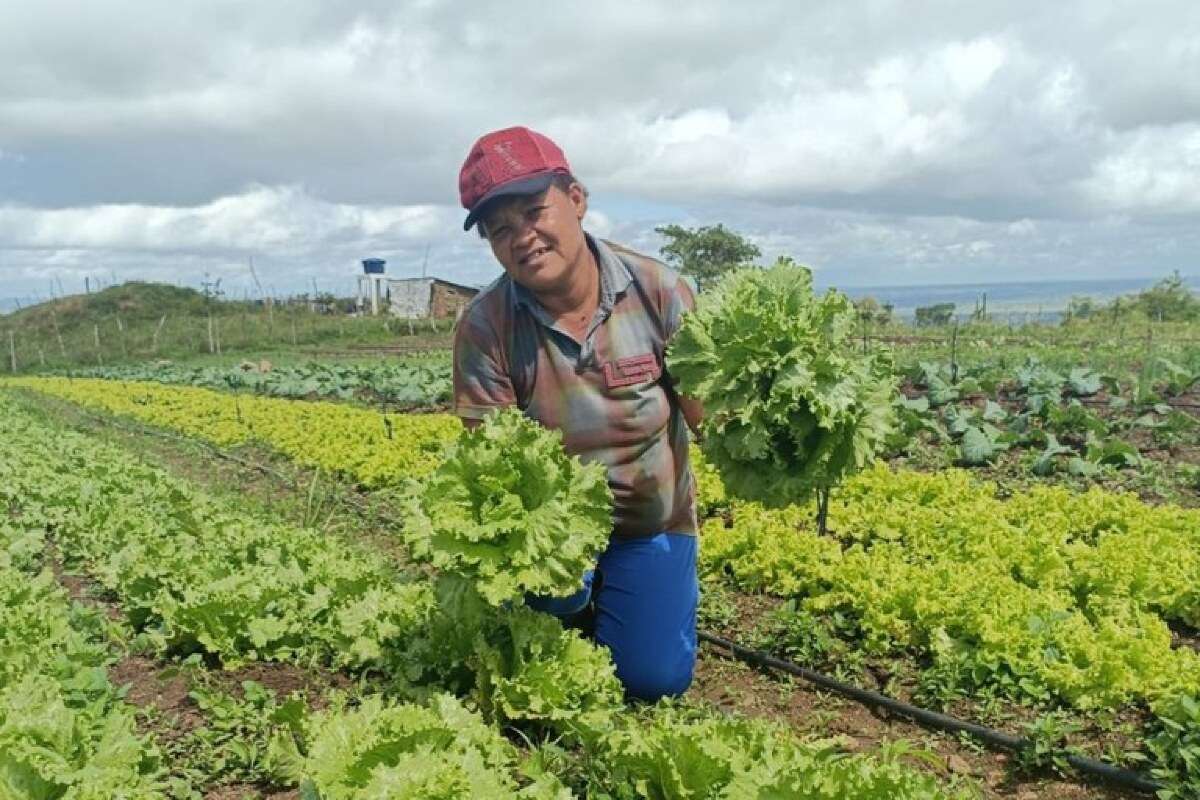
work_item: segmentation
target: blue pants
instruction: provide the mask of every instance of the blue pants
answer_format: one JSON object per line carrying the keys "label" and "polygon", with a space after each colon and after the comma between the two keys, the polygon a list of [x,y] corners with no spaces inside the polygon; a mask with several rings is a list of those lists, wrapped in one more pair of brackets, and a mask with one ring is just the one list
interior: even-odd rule
{"label": "blue pants", "polygon": [[630,539],[612,537],[596,568],[585,575],[582,590],[566,598],[527,597],[527,606],[567,620],[594,606],[596,642],[610,648],[618,677],[629,696],[649,701],[682,694],[692,682],[697,647],[696,620],[699,592],[696,569],[697,537],[683,534],[660,533],[650,537]]}

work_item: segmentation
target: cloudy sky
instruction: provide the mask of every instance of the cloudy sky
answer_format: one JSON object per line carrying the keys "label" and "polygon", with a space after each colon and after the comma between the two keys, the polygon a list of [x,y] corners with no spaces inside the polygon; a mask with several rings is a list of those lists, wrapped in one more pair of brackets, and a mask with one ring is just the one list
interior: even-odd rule
{"label": "cloudy sky", "polygon": [[250,259],[265,287],[278,293],[318,288],[349,293],[360,257],[383,256],[392,275],[419,275],[427,252],[429,272],[467,283],[485,283],[499,272],[483,242],[462,232],[456,173],[474,138],[490,129],[524,123],[556,139],[593,195],[588,228],[654,253],[661,243],[655,225],[724,223],[754,238],[768,258],[785,253],[815,267],[822,282],[848,286],[1126,277],[1200,273],[1200,4],[1194,0],[907,2],[899,0],[705,2],[368,1],[146,2],[0,0],[0,298],[82,291],[85,276],[109,282],[137,278],[198,285],[208,274],[236,296],[251,290]]}

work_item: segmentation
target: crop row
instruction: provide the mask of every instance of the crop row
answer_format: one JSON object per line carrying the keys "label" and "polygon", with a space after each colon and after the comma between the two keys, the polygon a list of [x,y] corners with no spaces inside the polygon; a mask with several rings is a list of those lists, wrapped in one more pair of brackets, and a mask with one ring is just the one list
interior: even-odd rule
{"label": "crop row", "polygon": [[1026,494],[1002,501],[993,486],[957,469],[934,473],[898,472],[879,466],[847,482],[830,506],[830,536],[815,534],[809,510],[798,506],[773,512],[752,504],[734,504],[728,518],[710,520],[704,527],[703,559],[708,572],[722,572],[742,586],[796,599],[798,610],[827,618],[837,614],[868,653],[884,654],[915,650],[931,663],[929,680],[950,693],[1000,686],[1010,694],[1040,701],[1056,696],[1082,709],[1115,708],[1132,701],[1152,703],[1200,689],[1200,655],[1188,648],[1173,648],[1170,622],[1200,627],[1200,511],[1142,504],[1136,497],[1094,489],[1078,494],[1060,487],[1037,487]]}
{"label": "crop row", "polygon": [[[523,728],[534,738],[552,734],[583,753],[578,770],[565,770],[587,790],[612,796],[716,796],[723,788],[811,797],[937,797],[939,789],[895,760],[845,757],[829,744],[805,744],[770,726],[662,706],[637,714],[625,711],[607,653],[562,628],[555,619],[520,607],[462,609],[461,598],[438,596],[428,584],[405,579],[390,564],[352,543],[233,510],[117,448],[43,424],[0,398],[0,462],[6,465],[5,499],[22,505],[23,515],[48,527],[69,565],[87,572],[114,595],[143,641],[163,654],[209,653],[228,664],[260,659],[326,664],[375,678],[388,697],[314,714],[280,733],[282,777],[292,783],[307,781],[321,797],[564,797],[566,790],[554,776],[521,766],[515,752],[483,721]],[[477,711],[439,694],[448,690]],[[399,701],[434,696],[418,706]]]}
{"label": "crop row", "polygon": [[[1024,496],[1001,501],[994,486],[956,470],[925,474],[879,468],[851,480],[832,505],[833,537],[820,537],[804,526],[808,512],[801,507],[771,513],[748,503],[735,507],[732,527],[714,519],[705,526],[703,558],[710,568],[729,571],[743,587],[799,598],[807,611],[850,615],[870,652],[913,648],[929,658],[948,689],[969,691],[998,682],[1032,698],[1060,697],[1082,708],[1113,707],[1132,700],[1149,701],[1195,690],[1200,684],[1200,661],[1192,650],[1172,648],[1169,621],[1200,625],[1200,512],[1146,505],[1131,496],[1094,490],[1081,494],[1043,486]],[[23,385],[224,443],[243,440],[226,435],[233,397],[205,390],[95,381],[26,378]],[[329,404],[242,397],[242,413],[257,424],[232,425],[237,437],[252,429],[302,463],[317,462],[362,480],[352,465],[334,459],[340,437],[313,429],[321,421],[305,413],[340,417],[343,425],[376,426],[379,415]],[[398,458],[390,475],[399,480],[399,464],[410,463],[417,475],[436,464],[435,446],[442,446],[458,423],[446,416],[397,417],[411,433],[404,440],[421,457]],[[356,463],[376,463],[399,446],[378,436],[363,442]],[[706,507],[722,501],[721,483],[711,469],[700,464],[701,500]]]}
{"label": "crop row", "polygon": [[219,446],[231,446],[261,442],[301,464],[338,473],[366,487],[376,487],[427,474],[436,466],[440,453],[462,428],[457,419],[447,414],[412,415],[384,413],[331,402],[300,402],[279,398],[238,395],[201,388],[163,385],[151,382],[58,378],[9,378],[0,385],[22,386],[78,403],[179,432]]}
{"label": "crop row", "polygon": [[407,408],[435,406],[449,401],[451,386],[450,359],[438,353],[427,357],[366,363],[330,363],[314,362],[277,366],[264,362],[247,362],[226,366],[184,366],[166,362],[71,369],[71,377],[132,381],[149,381],[167,384],[239,391],[275,397],[378,401]]}
{"label": "crop row", "polygon": [[136,732],[132,708],[123,703],[119,690],[107,681],[105,668],[112,660],[107,627],[101,615],[73,606],[43,561],[44,537],[34,517],[28,521],[6,478],[11,465],[0,461],[0,525],[0,796],[7,798],[72,798],[76,800],[108,800],[114,797],[143,800],[159,797],[161,766],[159,751]]}

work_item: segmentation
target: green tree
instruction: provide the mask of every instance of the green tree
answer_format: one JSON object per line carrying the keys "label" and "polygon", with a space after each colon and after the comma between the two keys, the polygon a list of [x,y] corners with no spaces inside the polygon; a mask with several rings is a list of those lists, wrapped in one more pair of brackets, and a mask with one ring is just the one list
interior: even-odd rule
{"label": "green tree", "polygon": [[692,230],[675,224],[657,227],[656,232],[668,238],[667,244],[660,248],[660,252],[666,262],[682,274],[694,277],[700,290],[729,270],[749,265],[756,258],[762,256],[759,248],[739,234],[719,224],[712,226],[703,226]]}
{"label": "green tree", "polygon": [[1179,272],[1175,271],[1172,275],[1157,282],[1153,287],[1138,294],[1134,300],[1134,306],[1142,311],[1150,319],[1160,321],[1188,321],[1200,317],[1200,301],[1188,288]]}
{"label": "green tree", "polygon": [[1088,296],[1074,296],[1070,298],[1066,312],[1066,320],[1083,319],[1087,319],[1098,313],[1100,306],[1094,299]]}
{"label": "green tree", "polygon": [[875,298],[871,296],[866,296],[853,301],[860,321],[873,325],[889,325],[892,321],[894,309],[893,304],[882,304]]}
{"label": "green tree", "polygon": [[915,308],[915,323],[917,327],[943,326],[949,324],[952,320],[956,306],[952,303],[942,303],[929,306]]}

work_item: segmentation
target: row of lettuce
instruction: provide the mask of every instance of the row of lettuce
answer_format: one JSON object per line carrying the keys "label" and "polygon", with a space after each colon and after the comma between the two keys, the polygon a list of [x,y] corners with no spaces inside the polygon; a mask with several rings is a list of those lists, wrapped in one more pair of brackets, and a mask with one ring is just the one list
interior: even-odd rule
{"label": "row of lettuce", "polygon": [[[746,589],[793,599],[794,618],[780,644],[794,655],[821,667],[849,646],[855,657],[915,657],[922,666],[918,696],[940,706],[962,697],[999,696],[1035,704],[1066,705],[1083,711],[1115,710],[1132,703],[1155,712],[1158,735],[1150,741],[1159,773],[1175,783],[1200,781],[1186,756],[1200,736],[1196,697],[1200,692],[1200,654],[1175,642],[1171,627],[1200,628],[1200,511],[1142,504],[1136,497],[1093,489],[1083,494],[1042,486],[1022,496],[1001,500],[996,487],[957,470],[921,473],[876,467],[850,479],[834,496],[828,515],[829,535],[816,534],[809,506],[773,509],[727,500],[715,470],[699,463],[701,511],[710,518],[702,532],[702,565],[710,580],[719,577]],[[401,442],[378,437],[379,414],[358,409],[245,398],[198,390],[80,380],[26,379],[24,385],[81,403],[227,444],[256,440],[366,485],[396,485],[401,472],[360,471],[374,449],[428,474],[458,423],[443,415],[401,417],[409,433]],[[334,437],[333,445],[319,446],[306,415],[343,419],[342,429],[375,429],[376,435]],[[336,448],[341,439],[360,443],[361,450]],[[239,416],[260,421],[253,427],[238,423]]]}
{"label": "row of lettuce", "polygon": [[[232,665],[262,660],[338,668],[366,679],[368,696],[293,718],[274,735],[275,780],[280,786],[301,785],[312,797],[567,798],[576,790],[609,797],[938,797],[945,791],[893,758],[848,757],[830,742],[803,742],[772,726],[669,705],[628,711],[607,653],[542,615],[509,601],[540,580],[499,581],[494,566],[434,543],[427,549],[446,554],[438,581],[419,580],[357,544],[232,509],[118,448],[39,420],[23,406],[0,397],[0,498],[5,524],[4,597],[3,701],[0,740],[9,743],[0,777],[10,797],[166,797],[168,772],[153,743],[134,734],[131,712],[105,678],[104,667],[112,657],[97,617],[72,608],[40,561],[47,530],[68,569],[88,574],[116,600],[138,645],[165,657],[201,653]],[[532,743],[552,739],[570,751],[572,768],[552,771],[538,746],[520,752],[498,730],[519,730]],[[474,463],[538,452],[538,442],[519,449],[501,432],[476,436]],[[47,642],[44,656],[31,656],[18,645],[32,638]],[[429,481],[449,492],[456,476],[441,469]],[[448,519],[435,519],[427,527],[443,540]],[[419,531],[408,542],[419,550]]]}
{"label": "row of lettuce", "polygon": [[[155,797],[155,775],[162,769],[159,751],[136,731],[133,709],[122,701],[119,690],[108,681],[106,668],[113,658],[109,632],[102,615],[75,607],[50,571],[43,569],[44,538],[39,526],[0,515],[0,795],[13,798],[47,798],[68,796],[82,800],[107,800],[114,797],[142,800]],[[0,498],[12,511],[13,465],[0,458]]]}

